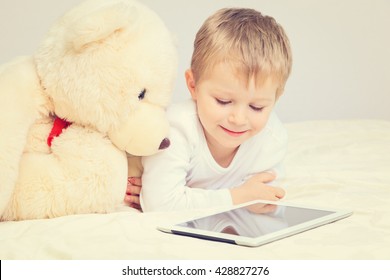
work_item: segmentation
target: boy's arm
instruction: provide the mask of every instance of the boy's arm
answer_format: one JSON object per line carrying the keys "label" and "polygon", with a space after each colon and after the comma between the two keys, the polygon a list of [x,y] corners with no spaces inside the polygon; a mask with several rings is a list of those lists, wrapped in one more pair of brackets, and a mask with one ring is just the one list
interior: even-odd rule
{"label": "boy's arm", "polygon": [[274,201],[283,198],[285,195],[285,191],[281,188],[277,186],[281,183],[285,176],[285,172],[283,164],[284,159],[287,152],[288,144],[288,138],[287,131],[277,117],[273,115],[270,121],[269,130],[269,139],[263,144],[262,155],[263,158],[269,161],[269,169],[260,173],[254,174],[241,185],[231,189],[231,193],[233,204],[238,204],[258,199]]}
{"label": "boy's arm", "polygon": [[282,188],[266,185],[275,179],[276,175],[270,172],[262,172],[254,175],[244,183],[237,187],[230,189],[232,200],[234,205],[243,203],[258,199],[275,201],[284,197],[285,192]]}
{"label": "boy's arm", "polygon": [[186,137],[176,130],[172,129],[170,137],[171,141],[171,146],[167,149],[155,155],[143,158],[143,162],[144,172],[142,177],[141,204],[143,211],[166,211],[203,208],[232,205],[230,193],[228,189],[213,190],[193,188],[186,186],[186,181],[190,167],[190,160],[192,153],[191,146]]}

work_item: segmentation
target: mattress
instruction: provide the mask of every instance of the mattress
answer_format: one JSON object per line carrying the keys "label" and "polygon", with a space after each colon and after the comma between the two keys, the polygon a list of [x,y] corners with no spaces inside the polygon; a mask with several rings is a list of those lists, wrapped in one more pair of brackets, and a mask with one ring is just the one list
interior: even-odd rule
{"label": "mattress", "polygon": [[318,259],[322,260],[331,259],[390,259],[390,122],[382,120],[333,120],[329,121],[312,121],[286,124],[289,134],[289,149],[285,160],[286,178],[282,183],[288,193],[283,201],[317,207],[327,207],[352,210],[353,215],[345,219],[261,246],[252,248],[164,233],[155,228],[162,223],[177,222],[208,211],[205,210],[162,213],[164,212],[143,213],[127,207],[119,207],[115,213],[77,215],[48,219],[0,223],[0,259],[116,259],[171,259],[191,260],[214,259]]}

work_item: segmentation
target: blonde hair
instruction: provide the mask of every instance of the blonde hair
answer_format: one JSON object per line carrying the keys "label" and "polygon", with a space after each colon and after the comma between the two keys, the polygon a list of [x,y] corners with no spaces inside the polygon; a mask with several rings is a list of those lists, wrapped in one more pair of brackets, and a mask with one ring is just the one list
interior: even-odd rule
{"label": "blonde hair", "polygon": [[285,84],[291,71],[292,63],[292,56],[289,41],[282,27],[272,17],[266,16],[255,10],[243,8],[226,8],[218,11],[207,19],[196,34],[193,54],[191,62],[191,68],[195,81],[199,81],[205,74],[217,64],[223,62],[231,64],[245,80],[248,84],[250,78],[255,77],[255,82],[261,82],[269,77],[276,79],[279,84],[277,92],[277,96],[281,95],[284,89]]}

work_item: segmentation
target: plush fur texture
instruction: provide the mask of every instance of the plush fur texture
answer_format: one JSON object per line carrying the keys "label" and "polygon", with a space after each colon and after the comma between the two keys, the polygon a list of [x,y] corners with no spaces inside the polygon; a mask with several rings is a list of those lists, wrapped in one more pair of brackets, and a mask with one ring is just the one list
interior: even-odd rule
{"label": "plush fur texture", "polygon": [[[164,111],[170,100],[177,64],[176,50],[169,32],[159,17],[148,8],[132,0],[88,0],[71,10],[55,23],[35,55],[18,59],[0,67],[0,219],[4,221],[56,217],[64,215],[86,213],[104,213],[112,211],[123,202],[129,172],[137,172],[139,165],[136,157],[130,157],[128,166],[127,155],[145,156],[157,153],[168,134],[168,123]],[[54,139],[50,148],[46,142],[52,126],[55,115],[73,123]]]}

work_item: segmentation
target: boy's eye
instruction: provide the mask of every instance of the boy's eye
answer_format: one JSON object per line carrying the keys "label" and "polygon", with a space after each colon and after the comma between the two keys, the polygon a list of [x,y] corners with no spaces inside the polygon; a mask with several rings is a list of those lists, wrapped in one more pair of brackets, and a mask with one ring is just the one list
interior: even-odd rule
{"label": "boy's eye", "polygon": [[255,111],[257,112],[261,112],[262,111],[264,107],[261,107],[250,105],[250,108]]}
{"label": "boy's eye", "polygon": [[215,98],[217,102],[218,103],[222,105],[226,105],[232,102],[228,100],[224,100],[216,98]]}

